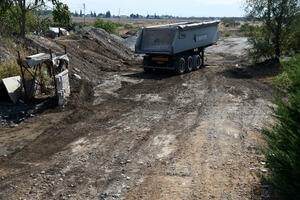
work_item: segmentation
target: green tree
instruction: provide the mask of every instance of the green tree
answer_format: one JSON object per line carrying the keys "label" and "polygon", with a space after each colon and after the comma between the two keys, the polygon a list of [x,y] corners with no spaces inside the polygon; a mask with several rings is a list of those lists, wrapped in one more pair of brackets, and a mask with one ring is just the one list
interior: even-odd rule
{"label": "green tree", "polygon": [[296,29],[295,38],[293,45],[293,49],[298,52],[300,52],[300,14],[298,14],[297,21],[295,29]]}
{"label": "green tree", "polygon": [[[291,44],[294,39],[295,35],[295,24],[297,20],[297,15],[299,12],[299,0],[246,0],[246,5],[245,10],[249,18],[263,22],[261,29],[252,33],[249,41],[253,44],[252,53],[250,50],[250,54],[256,59],[261,58],[269,59],[274,58],[278,60],[280,56],[291,48]],[[260,50],[261,46],[269,51]]]}
{"label": "green tree", "polygon": [[[26,24],[27,14],[44,5],[45,0],[2,0],[1,3],[6,10],[7,11],[9,11],[11,16],[12,16],[13,20],[17,22],[18,26],[19,34],[22,38],[25,38],[26,30]],[[54,0],[48,0],[51,1],[56,1]]]}
{"label": "green tree", "polygon": [[295,59],[283,64],[287,77],[289,80],[286,88],[281,88],[285,90],[286,96],[282,97],[277,96],[276,101],[275,99],[276,108],[274,109],[275,115],[278,119],[275,125],[271,129],[263,131],[266,134],[264,138],[268,146],[262,151],[265,155],[270,174],[267,177],[267,181],[269,181],[277,194],[287,199],[296,200],[300,199],[300,121],[300,54]]}
{"label": "green tree", "polygon": [[65,26],[69,26],[71,23],[71,12],[69,11],[69,7],[61,2],[57,1],[55,1],[54,4],[55,8],[52,13],[54,22],[58,23]]}
{"label": "green tree", "polygon": [[106,18],[111,18],[111,14],[110,11],[107,11],[105,15]]}

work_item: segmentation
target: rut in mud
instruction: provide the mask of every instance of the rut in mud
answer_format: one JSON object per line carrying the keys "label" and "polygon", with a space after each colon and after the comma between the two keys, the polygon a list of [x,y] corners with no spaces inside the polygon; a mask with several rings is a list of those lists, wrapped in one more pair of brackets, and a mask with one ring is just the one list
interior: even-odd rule
{"label": "rut in mud", "polygon": [[[272,90],[269,84],[264,81],[263,76],[258,77],[243,66],[245,63],[240,54],[217,53],[215,49],[221,47],[213,46],[208,51],[206,68],[179,76],[164,72],[145,74],[135,66],[121,72],[107,72],[94,91],[95,99],[62,115],[57,113],[62,119],[58,121],[53,120],[52,125],[41,124],[40,129],[44,131],[24,148],[5,158],[1,157],[0,172],[0,199],[145,199],[260,199],[267,196],[261,188],[257,175],[263,167],[260,163],[263,159],[259,150],[260,144],[261,128],[266,125],[271,118],[271,112],[269,108]],[[224,40],[223,49],[230,48],[225,46],[235,45],[236,41]],[[44,119],[55,117],[45,114]],[[26,131],[22,126],[17,131]],[[33,119],[32,124],[39,123]]]}

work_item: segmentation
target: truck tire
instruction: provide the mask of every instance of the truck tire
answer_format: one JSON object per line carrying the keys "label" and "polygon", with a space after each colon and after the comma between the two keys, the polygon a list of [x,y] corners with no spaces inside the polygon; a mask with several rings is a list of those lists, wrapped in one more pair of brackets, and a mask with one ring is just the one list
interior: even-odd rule
{"label": "truck tire", "polygon": [[177,74],[184,74],[186,70],[186,62],[184,58],[182,57],[180,57],[177,62],[176,70]]}
{"label": "truck tire", "polygon": [[194,55],[193,58],[194,66],[194,70],[199,70],[201,67],[201,59],[200,55]]}
{"label": "truck tire", "polygon": [[193,67],[194,69],[193,64],[194,66],[193,57],[192,56],[188,56],[187,61],[187,67],[186,68],[187,72],[189,72],[193,71]]}

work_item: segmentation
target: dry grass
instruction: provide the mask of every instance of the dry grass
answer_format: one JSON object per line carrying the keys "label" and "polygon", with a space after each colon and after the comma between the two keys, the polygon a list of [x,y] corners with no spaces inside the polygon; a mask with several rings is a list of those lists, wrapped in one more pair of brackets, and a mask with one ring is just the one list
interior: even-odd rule
{"label": "dry grass", "polygon": [[16,61],[11,61],[13,62],[6,62],[1,64],[0,67],[0,80],[4,78],[6,78],[16,76],[20,76],[21,74],[20,68]]}
{"label": "dry grass", "polygon": [[0,80],[4,78],[21,75],[21,73],[19,65],[17,63],[16,57],[16,52],[20,52],[20,56],[22,57],[26,57],[28,54],[24,48],[20,45],[16,44],[16,42],[14,42],[18,40],[13,40],[12,38],[2,37],[0,37],[0,41],[1,47],[11,54],[14,59],[4,62],[0,63]]}

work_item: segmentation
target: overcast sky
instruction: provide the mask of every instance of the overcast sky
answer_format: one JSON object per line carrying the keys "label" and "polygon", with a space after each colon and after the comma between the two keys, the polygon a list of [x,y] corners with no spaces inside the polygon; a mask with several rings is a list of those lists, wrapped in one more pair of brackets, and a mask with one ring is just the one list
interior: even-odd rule
{"label": "overcast sky", "polygon": [[152,15],[156,13],[158,15],[166,14],[175,16],[188,17],[192,16],[199,17],[207,17],[211,16],[218,17],[228,17],[237,16],[235,17],[243,16],[242,0],[63,0],[61,1],[68,4],[72,12],[76,10],[79,12],[83,7],[83,3],[87,4],[86,5],[86,15],[93,11],[97,13],[103,13],[110,10],[113,15],[118,15],[120,9],[121,15],[129,15],[132,13],[136,13],[144,15]]}

